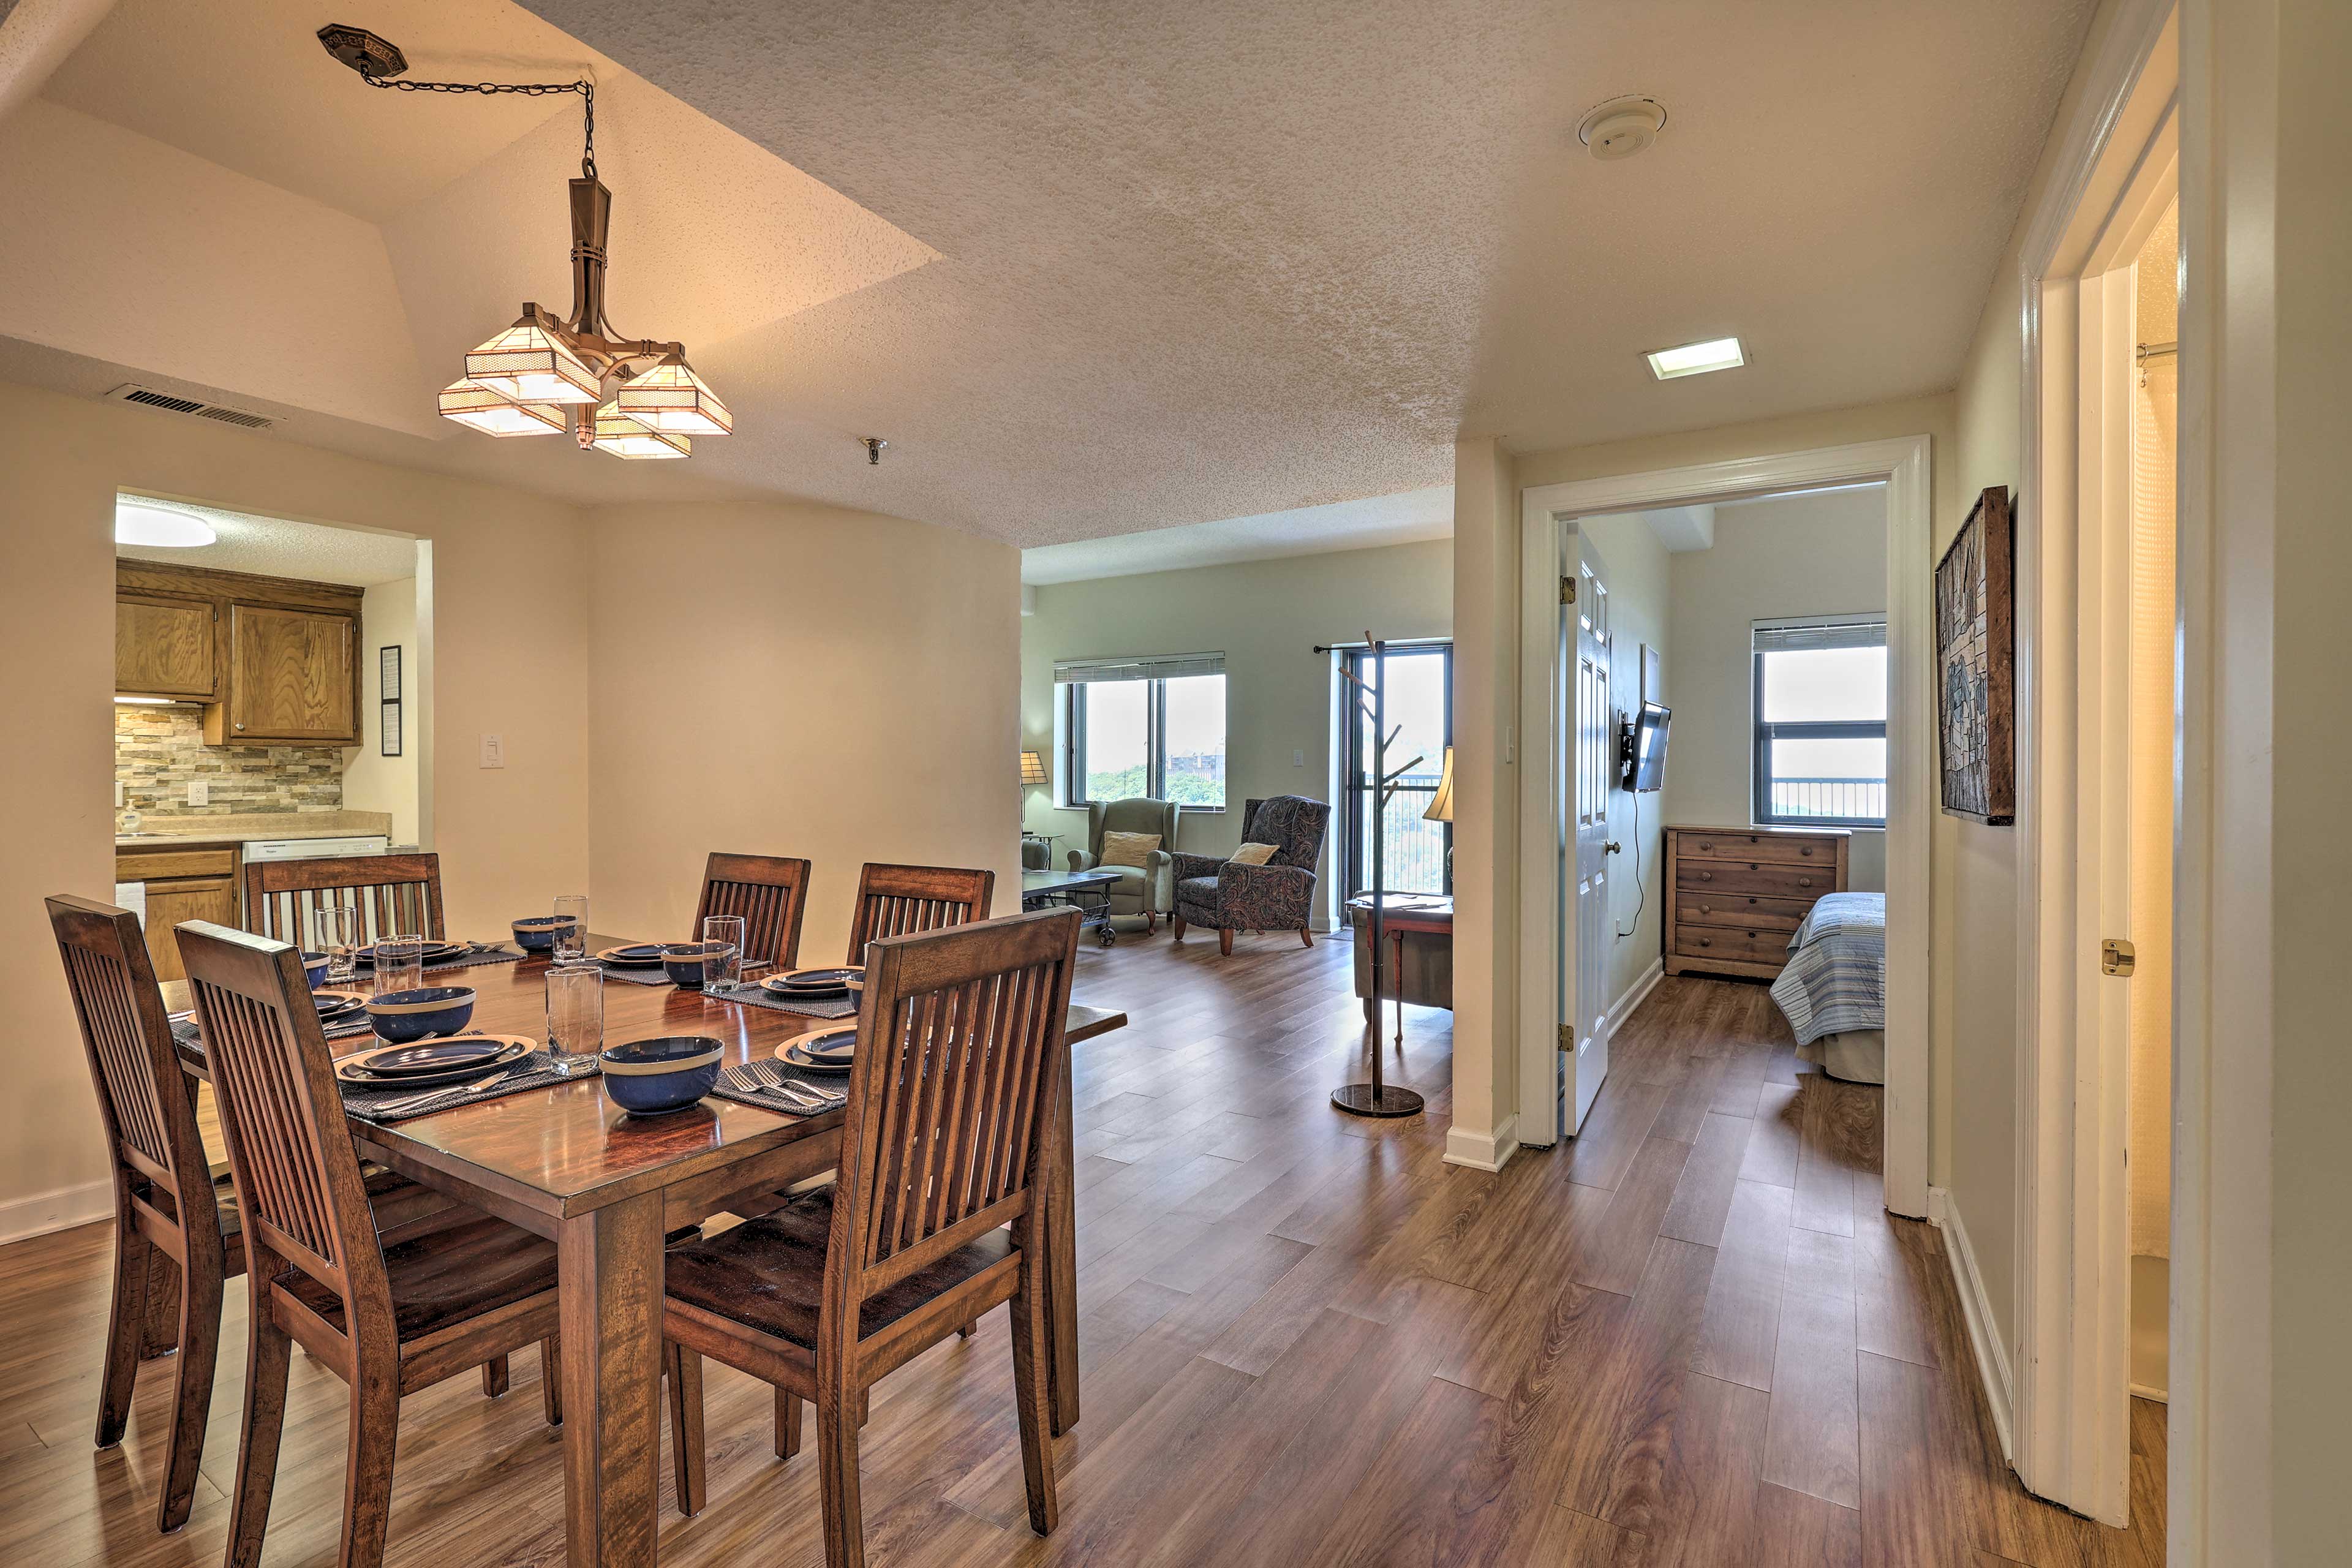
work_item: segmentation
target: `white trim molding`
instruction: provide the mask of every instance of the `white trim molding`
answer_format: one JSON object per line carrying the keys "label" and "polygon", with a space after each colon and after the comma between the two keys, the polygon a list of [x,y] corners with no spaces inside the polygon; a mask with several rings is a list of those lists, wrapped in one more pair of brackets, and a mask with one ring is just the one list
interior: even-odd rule
{"label": "white trim molding", "polygon": [[1517,1119],[1516,1113],[1507,1118],[1490,1132],[1480,1132],[1455,1126],[1448,1129],[1443,1163],[1489,1172],[1498,1172],[1518,1147],[1516,1132]]}
{"label": "white trim molding", "polygon": [[2013,1458],[2013,1384],[2010,1361],[1998,1331],[1990,1300],[1960,1215],[1947,1188],[1934,1187],[1929,1192],[1929,1219],[1941,1232],[1982,1385],[2005,1458]]}
{"label": "white trim molding", "polygon": [[[1890,768],[1887,829],[1886,1082],[1885,1088],[1885,1205],[1914,1218],[1928,1212],[1930,827],[1933,819],[1936,715],[1931,586],[1933,528],[1928,437],[1918,436],[1528,488],[1522,493],[1522,606],[1554,604],[1560,529],[1574,517],[1729,499],[1836,483],[1880,481],[1886,484]],[[1560,828],[1552,764],[1558,646],[1554,616],[1522,611],[1520,670],[1520,838],[1522,865],[1517,1058],[1521,1133],[1534,1142],[1555,1142],[1559,1130],[1530,1123],[1530,1115],[1555,1116],[1558,1026],[1572,1007],[1559,976],[1559,955],[1572,951],[1573,931],[1559,889]]]}
{"label": "white trim molding", "polygon": [[0,1246],[60,1230],[110,1218],[113,1213],[113,1189],[110,1178],[74,1186],[53,1189],[0,1204]]}
{"label": "white trim molding", "polygon": [[1664,978],[1664,960],[1662,954],[1635,978],[1611,1006],[1609,1016],[1618,1023],[1625,1022]]}

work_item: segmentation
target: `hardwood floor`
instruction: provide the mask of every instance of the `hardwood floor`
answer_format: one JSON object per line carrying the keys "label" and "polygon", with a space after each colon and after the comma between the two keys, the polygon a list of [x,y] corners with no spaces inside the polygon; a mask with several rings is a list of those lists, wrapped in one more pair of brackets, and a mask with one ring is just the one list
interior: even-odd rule
{"label": "hardwood floor", "polygon": [[[1046,1541],[1027,1530],[1003,1311],[878,1384],[863,1451],[868,1552],[877,1564],[1343,1564],[1905,1565],[2160,1565],[2161,1519],[2113,1531],[2028,1498],[2000,1461],[1936,1233],[1878,1208],[1876,1091],[1803,1072],[1761,984],[1668,979],[1617,1037],[1614,1069],[1580,1138],[1556,1152],[1523,1151],[1499,1176],[1443,1164],[1450,1072],[1449,1016],[1414,1010],[1390,1073],[1429,1096],[1429,1114],[1398,1122],[1353,1121],[1329,1109],[1328,1089],[1361,1070],[1363,1026],[1342,943],[1244,937],[1227,961],[1213,943],[1134,936],[1082,956],[1076,999],[1125,1006],[1134,1026],[1078,1048],[1075,1080],[1085,1419],[1057,1444],[1061,1527]],[[171,1388],[162,1364],[144,1371],[123,1446],[92,1450],[110,1231],[91,1226],[0,1249],[0,1563],[213,1566],[221,1557],[245,1346],[244,1286],[231,1285],[212,1426],[191,1524],[170,1539],[152,1530]],[[562,1562],[561,1436],[542,1426],[528,1354],[506,1399],[487,1402],[470,1377],[417,1394],[403,1408],[387,1563],[398,1566]],[[713,1363],[708,1367],[709,1510],[678,1519],[663,1467],[664,1563],[821,1563],[814,1458],[773,1457],[767,1389]],[[346,1406],[341,1382],[297,1357],[267,1563],[331,1562]],[[2135,1408],[2135,1503],[2162,1509],[2161,1407]]]}

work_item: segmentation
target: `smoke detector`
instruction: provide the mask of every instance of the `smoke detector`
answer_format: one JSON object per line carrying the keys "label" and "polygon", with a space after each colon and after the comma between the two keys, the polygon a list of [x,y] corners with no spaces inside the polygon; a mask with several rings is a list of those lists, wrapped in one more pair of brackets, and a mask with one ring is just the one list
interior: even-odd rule
{"label": "smoke detector", "polygon": [[1655,100],[1643,95],[1616,97],[1595,107],[1585,115],[1578,128],[1578,138],[1598,161],[1617,161],[1633,156],[1652,145],[1666,122],[1666,110]]}

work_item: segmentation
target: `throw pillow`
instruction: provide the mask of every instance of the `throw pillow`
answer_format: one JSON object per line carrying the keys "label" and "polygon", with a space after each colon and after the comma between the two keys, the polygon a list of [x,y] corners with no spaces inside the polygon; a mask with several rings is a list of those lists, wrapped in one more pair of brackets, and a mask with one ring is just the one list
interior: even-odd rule
{"label": "throw pillow", "polygon": [[1117,866],[1148,868],[1148,856],[1160,847],[1161,835],[1110,831],[1105,831],[1099,864],[1105,867]]}
{"label": "throw pillow", "polygon": [[1267,865],[1278,851],[1278,846],[1255,843],[1244,843],[1230,858],[1234,863],[1255,866]]}

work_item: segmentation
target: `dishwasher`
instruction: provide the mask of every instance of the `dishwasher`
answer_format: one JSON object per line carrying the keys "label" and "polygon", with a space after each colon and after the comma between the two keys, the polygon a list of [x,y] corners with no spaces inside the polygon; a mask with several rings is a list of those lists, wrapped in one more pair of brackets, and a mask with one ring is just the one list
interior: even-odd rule
{"label": "dishwasher", "polygon": [[388,836],[372,836],[248,841],[242,847],[245,861],[281,860],[385,854],[389,846]]}

